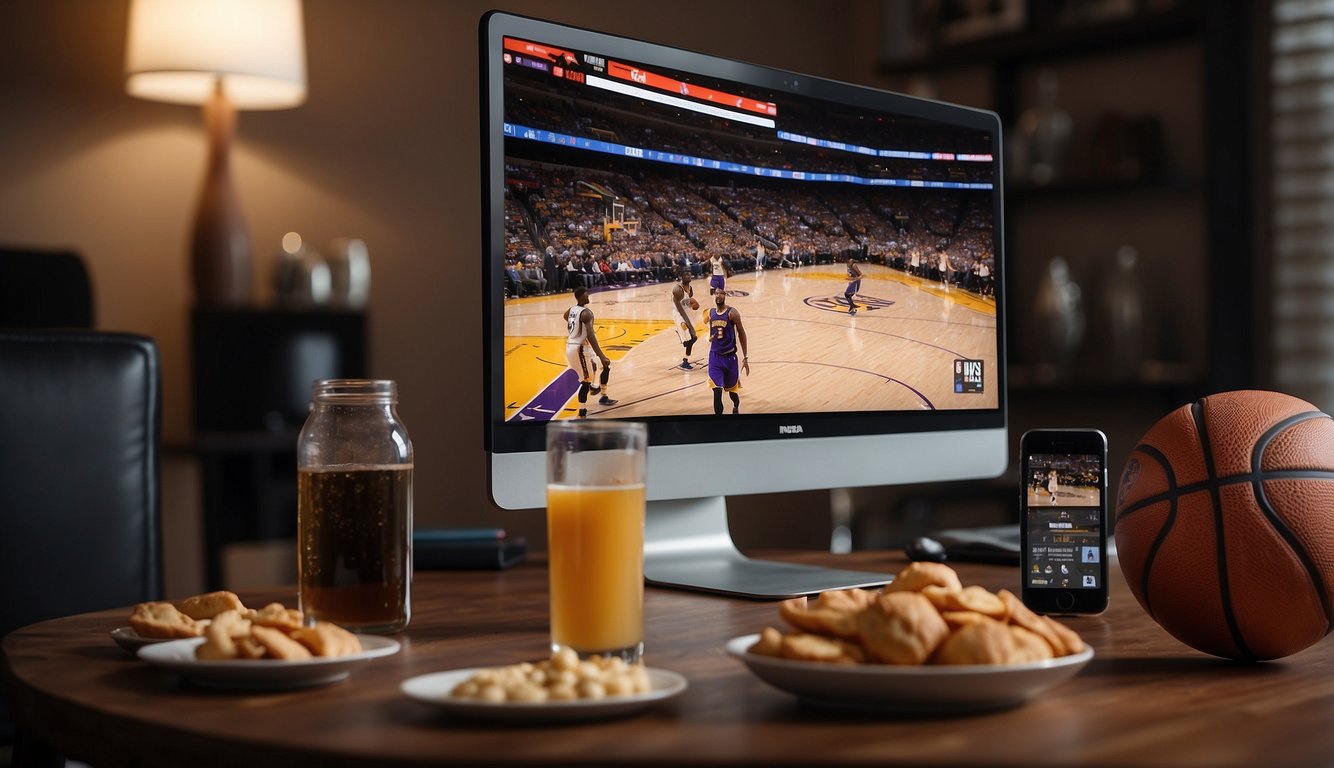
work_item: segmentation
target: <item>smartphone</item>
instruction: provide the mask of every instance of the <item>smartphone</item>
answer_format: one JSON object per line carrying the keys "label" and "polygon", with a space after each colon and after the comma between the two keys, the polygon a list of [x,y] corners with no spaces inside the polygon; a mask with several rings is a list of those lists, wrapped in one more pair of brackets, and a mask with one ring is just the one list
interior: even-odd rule
{"label": "smartphone", "polygon": [[1022,601],[1033,611],[1048,614],[1086,614],[1103,612],[1108,604],[1107,569],[1107,444],[1105,435],[1097,429],[1037,429],[1026,432],[1021,439],[1020,455],[1021,477],[1021,543]]}

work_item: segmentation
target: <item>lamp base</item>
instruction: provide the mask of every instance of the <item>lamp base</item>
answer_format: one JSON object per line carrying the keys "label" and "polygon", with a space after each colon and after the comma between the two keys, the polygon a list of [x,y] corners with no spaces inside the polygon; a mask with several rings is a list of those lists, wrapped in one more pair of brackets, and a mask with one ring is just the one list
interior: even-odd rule
{"label": "lamp base", "polygon": [[204,104],[203,115],[209,138],[208,162],[191,239],[192,274],[197,304],[208,306],[244,305],[250,298],[252,270],[251,249],[244,218],[230,173],[229,147],[235,128],[235,112],[219,82],[209,101]]}

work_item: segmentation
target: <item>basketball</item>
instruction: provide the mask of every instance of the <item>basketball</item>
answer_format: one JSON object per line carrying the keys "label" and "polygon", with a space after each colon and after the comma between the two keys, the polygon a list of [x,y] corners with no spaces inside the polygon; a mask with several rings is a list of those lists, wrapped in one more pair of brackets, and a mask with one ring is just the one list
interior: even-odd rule
{"label": "basketball", "polygon": [[698,310],[700,307],[698,300],[692,297],[689,300],[689,305],[692,310]]}
{"label": "basketball", "polygon": [[1171,412],[1150,429],[1130,453],[1120,479],[1116,505],[1115,538],[1121,570],[1141,607],[1174,637],[1193,648],[1220,657],[1249,661],[1281,658],[1303,650],[1330,633],[1334,555],[1334,420],[1311,404],[1286,394],[1260,391],[1236,391],[1211,395]]}

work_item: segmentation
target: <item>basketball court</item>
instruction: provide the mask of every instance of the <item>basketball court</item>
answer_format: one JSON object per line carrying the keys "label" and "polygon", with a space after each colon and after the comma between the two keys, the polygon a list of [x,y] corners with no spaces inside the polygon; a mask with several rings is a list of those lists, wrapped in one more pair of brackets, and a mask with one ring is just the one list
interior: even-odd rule
{"label": "basketball court", "polygon": [[[741,274],[727,279],[728,305],[738,309],[747,336],[750,376],[742,375],[741,413],[791,413],[847,410],[854,402],[859,410],[996,408],[995,301],[952,286],[910,276],[882,265],[858,263],[863,275],[855,316],[849,316],[843,296],[847,267],[839,263]],[[707,276],[691,282],[700,305],[695,331],[700,335],[689,358],[695,370],[679,370],[683,349],[670,319],[672,282],[593,289],[588,306],[594,313],[597,338],[613,364],[608,390],[616,405],[602,408],[589,396],[589,416],[644,417],[671,414],[713,414],[713,402],[707,374],[709,343],[703,335],[703,311],[713,306]],[[545,420],[575,416],[578,380],[565,364],[565,310],[574,305],[573,293],[507,300],[505,307],[505,419]],[[981,361],[985,381],[982,392],[956,392],[957,360]]]}

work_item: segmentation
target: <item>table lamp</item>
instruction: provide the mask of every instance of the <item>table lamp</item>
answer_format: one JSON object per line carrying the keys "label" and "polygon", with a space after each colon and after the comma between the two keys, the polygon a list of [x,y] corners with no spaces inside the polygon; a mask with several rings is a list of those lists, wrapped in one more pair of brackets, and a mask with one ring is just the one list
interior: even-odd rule
{"label": "table lamp", "polygon": [[201,105],[209,140],[207,167],[191,239],[192,270],[196,301],[203,305],[237,305],[248,301],[251,278],[251,257],[249,239],[229,168],[229,148],[235,127],[235,109],[284,109],[302,104],[307,93],[301,0],[133,0],[130,10],[126,59],[126,90],[135,97],[174,103]]}

